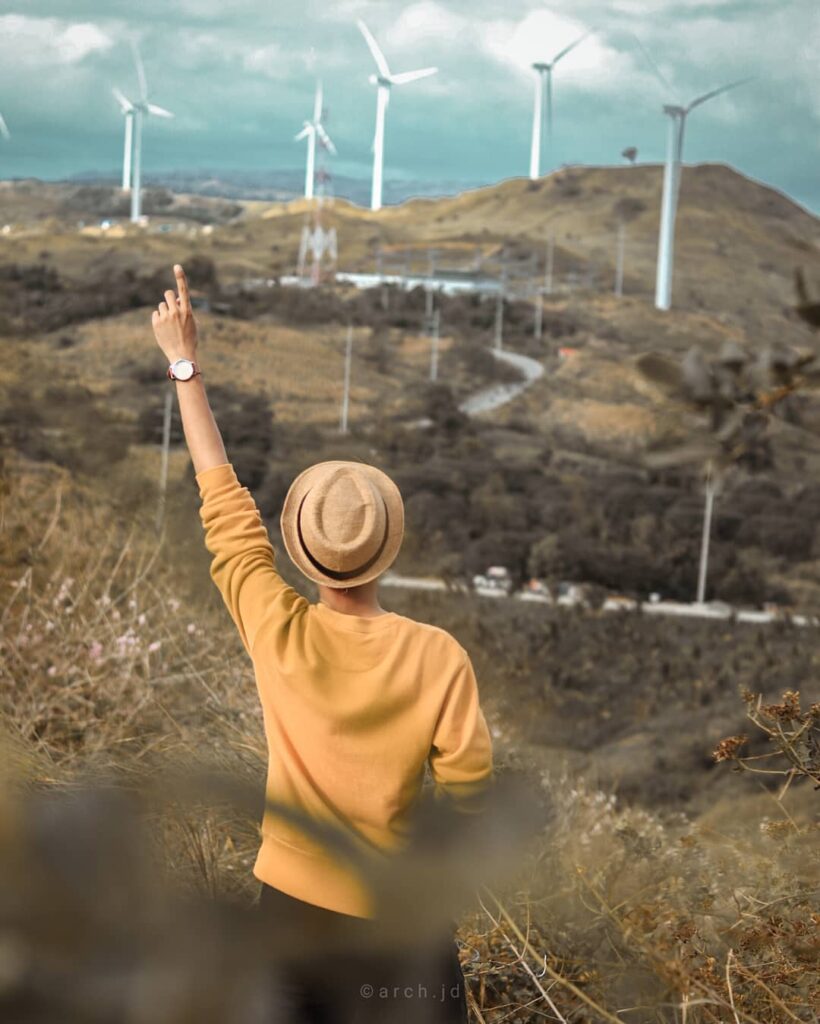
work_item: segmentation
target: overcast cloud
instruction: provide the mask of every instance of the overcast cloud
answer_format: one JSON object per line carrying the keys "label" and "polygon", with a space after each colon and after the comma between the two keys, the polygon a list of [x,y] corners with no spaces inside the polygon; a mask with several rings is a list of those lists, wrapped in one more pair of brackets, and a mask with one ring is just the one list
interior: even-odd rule
{"label": "overcast cloud", "polygon": [[175,121],[151,120],[145,135],[145,171],[196,169],[285,169],[303,166],[304,148],[292,138],[310,113],[316,73],[323,76],[328,129],[340,153],[331,166],[340,174],[369,177],[375,101],[371,58],[354,20],[362,16],[381,43],[393,72],[436,64],[440,74],[393,90],[387,121],[385,177],[486,183],[527,173],[532,106],[532,60],[547,59],[589,27],[596,31],[559,65],[554,78],[555,136],[547,163],[617,163],[624,146],[637,145],[640,160],[661,161],[666,141],[662,102],[685,101],[720,84],[755,73],[757,79],[693,112],[687,130],[685,161],[722,161],[781,189],[816,211],[820,209],[820,4],[815,0],[565,0],[546,5],[524,0],[414,0],[303,0],[299,4],[253,0],[7,0],[0,15],[0,108],[12,132],[12,140],[0,143],[0,176],[59,177],[86,170],[117,171],[121,161],[122,121],[110,87],[136,95],[136,79],[127,40],[139,39],[153,101],[175,111]]}

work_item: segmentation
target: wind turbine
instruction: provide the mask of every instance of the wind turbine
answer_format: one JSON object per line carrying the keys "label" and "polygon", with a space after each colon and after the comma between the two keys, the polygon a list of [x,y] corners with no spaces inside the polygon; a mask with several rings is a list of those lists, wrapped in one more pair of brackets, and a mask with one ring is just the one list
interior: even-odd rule
{"label": "wind turbine", "polygon": [[[144,68],[136,42],[131,41],[140,89],[140,99],[133,104],[132,161],[131,221],[135,223],[139,222],[141,215],[141,169],[142,127],[143,117],[152,115],[171,119],[174,115],[169,111],[148,101],[147,83]],[[126,125],[126,135],[128,130]]]}
{"label": "wind turbine", "polygon": [[437,72],[437,67],[428,67],[423,69],[396,74],[391,73],[385,57],[374,38],[362,20],[358,20],[357,24],[365,39],[376,64],[378,74],[372,74],[369,78],[370,83],[377,86],[376,126],[373,147],[374,156],[371,199],[371,209],[375,211],[382,208],[382,192],[385,115],[392,86],[404,84],[429,76]]}
{"label": "wind turbine", "polygon": [[116,86],[112,91],[119,104],[124,117],[125,125],[122,183],[122,191],[128,191],[131,187],[131,168],[132,146],[134,114],[134,106]]}
{"label": "wind turbine", "polygon": [[672,280],[673,276],[675,223],[681,178],[683,143],[686,118],[691,111],[711,99],[751,80],[750,76],[710,91],[696,98],[686,106],[667,104],[663,105],[663,111],[669,118],[666,159],[664,173],[656,277],[656,288],[655,305],[657,309],[668,310],[671,306]]}
{"label": "wind turbine", "polygon": [[541,140],[544,112],[546,108],[547,135],[551,142],[552,135],[552,71],[559,61],[574,49],[594,31],[589,30],[555,55],[550,62],[536,62],[531,65],[536,74],[530,166],[530,179],[536,179],[540,176]]}
{"label": "wind turbine", "polygon": [[296,142],[306,137],[308,141],[305,188],[305,199],[313,199],[314,191],[316,142],[318,137],[324,148],[335,155],[337,151],[322,123],[323,110],[321,81],[317,81],[313,119],[309,121],[304,121],[304,127],[295,137]]}
{"label": "wind turbine", "polygon": [[11,134],[9,130],[5,120],[0,113],[0,135],[3,139],[8,140],[11,138]]}

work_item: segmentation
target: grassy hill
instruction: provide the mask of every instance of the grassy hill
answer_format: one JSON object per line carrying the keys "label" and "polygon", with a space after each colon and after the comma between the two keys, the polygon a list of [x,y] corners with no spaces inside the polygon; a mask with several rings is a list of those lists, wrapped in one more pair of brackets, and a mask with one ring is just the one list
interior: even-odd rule
{"label": "grassy hill", "polygon": [[[196,292],[217,311],[201,312],[202,361],[237,457],[247,447],[250,480],[278,479],[266,489],[271,516],[285,476],[325,451],[379,459],[404,475],[413,535],[432,529],[433,543],[408,542],[405,569],[473,571],[494,560],[512,563],[521,577],[535,570],[590,578],[610,588],[689,595],[699,529],[699,484],[691,473],[648,474],[641,458],[648,442],[685,435],[692,422],[636,371],[635,357],[653,348],[680,357],[693,343],[714,352],[728,339],[751,351],[776,341],[811,350],[818,340],[793,311],[795,267],[820,291],[819,221],[786,197],[719,164],[685,168],[681,187],[674,310],[658,313],[652,301],[661,169],[650,165],[621,168],[564,168],[535,183],[519,178],[450,198],[415,200],[374,213],[340,200],[327,205],[322,216],[337,230],[341,269],[371,269],[377,245],[388,260],[425,272],[432,248],[441,267],[483,265],[496,273],[504,249],[516,291],[505,312],[504,346],[542,360],[548,372],[520,398],[466,428],[452,417],[456,401],[508,372],[490,357],[496,304],[471,295],[439,299],[442,329],[439,389],[428,386],[430,342],[423,334],[423,294],[359,292],[346,288],[247,290],[244,280],[293,270],[302,229],[312,216],[305,201],[228,203],[203,197],[148,194],[154,213],[147,229],[118,221],[107,232],[94,225],[87,211],[123,203],[118,190],[27,182],[0,186],[0,218],[12,226],[0,236],[0,329],[6,340],[6,432],[29,452],[90,468],[95,448],[82,439],[111,421],[112,457],[139,451],[146,476],[140,492],[150,493],[156,475],[164,365],[148,328],[148,311],[171,283],[170,264],[184,261]],[[804,603],[820,600],[812,508],[813,483],[820,473],[820,402],[802,397],[773,431],[774,464],[758,482],[736,473],[718,507],[715,565],[720,595],[753,601],[790,596]],[[543,275],[545,238],[555,236],[554,293],[545,300],[543,337],[535,339],[529,286]],[[346,324],[353,324],[352,436],[337,435]],[[625,224],[627,246],[625,296],[612,294],[617,223]],[[410,437],[400,424],[431,411],[439,417],[436,432]],[[434,494],[464,530],[439,522]],[[671,562],[653,560],[647,546],[654,535]],[[584,509],[565,521],[554,510]],[[610,561],[613,543],[627,560]],[[558,349],[569,346],[575,354],[561,361]],[[174,450],[182,439],[175,420]]]}
{"label": "grassy hill", "polygon": [[[379,463],[397,479],[406,503],[406,536],[397,569],[458,577],[502,561],[517,575],[584,580],[594,588],[692,598],[701,524],[701,483],[692,471],[648,471],[641,454],[649,440],[685,434],[691,422],[636,371],[635,357],[651,348],[681,356],[695,342],[712,352],[728,339],[750,349],[778,340],[810,350],[818,341],[794,314],[793,270],[800,265],[819,292],[818,221],[782,196],[723,167],[687,168],[682,181],[676,309],[662,315],[651,306],[660,170],[643,166],[613,170],[567,168],[533,184],[519,179],[450,199],[415,201],[374,214],[340,201],[328,208],[345,269],[371,268],[375,245],[426,268],[428,246],[452,264],[496,260],[503,246],[519,273],[555,232],[557,292],[545,302],[543,338],[534,338],[532,304],[520,296],[505,307],[504,346],[542,360],[547,372],[514,403],[471,421],[459,413],[458,400],[504,372],[490,354],[496,304],[465,296],[442,299],[440,383],[431,388],[422,293],[357,293],[344,288],[242,290],[242,279],[293,269],[306,204],[237,203],[158,194],[149,230],[118,223],[104,233],[96,223],[122,204],[115,192],[29,182],[0,184],[0,335],[0,585],[3,591],[0,672],[0,775],[16,767],[25,808],[89,771],[115,767],[134,789],[179,760],[229,769],[260,793],[265,751],[250,667],[209,578],[190,463],[174,410],[169,487],[162,530],[155,525],[166,364],[151,335],[149,313],[181,260],[210,311],[200,312],[201,354],[210,399],[240,479],[251,487],[270,529],[283,576],[315,597],[284,556],[276,525],[284,491],[300,468],[324,458],[354,458]],[[384,606],[447,627],[472,652],[502,776],[524,773],[544,796],[526,812],[545,826],[502,897],[509,911],[501,924],[477,914],[461,922],[475,1004],[486,1021],[543,1019],[539,978],[549,965],[551,997],[567,1019],[614,1019],[631,1007],[666,1021],[670,1003],[687,1006],[692,1021],[809,1019],[816,1001],[817,825],[810,784],[781,788],[782,776],[734,776],[711,755],[721,737],[749,730],[751,754],[772,753],[772,745],[745,721],[739,686],[776,700],[787,686],[816,701],[817,643],[811,630],[621,616],[384,589]],[[774,430],[774,465],[755,475],[735,473],[717,500],[709,594],[746,604],[771,600],[820,608],[818,401],[802,397]],[[195,889],[250,901],[257,832],[248,808],[215,807],[211,791],[196,805],[158,811],[151,824],[175,872]],[[337,432],[344,336],[349,322],[355,334],[350,434]],[[0,864],[33,864],[39,854],[18,846],[4,789],[0,812]],[[621,216],[628,226],[626,296],[611,294],[615,228]],[[49,921],[55,893],[82,891],[63,870],[38,921]],[[83,910],[71,901],[70,946]],[[2,998],[17,996],[18,976],[11,970]],[[407,425],[422,414],[432,421],[424,430]],[[19,973],[28,997],[35,971]],[[102,828],[89,848],[107,849]]]}

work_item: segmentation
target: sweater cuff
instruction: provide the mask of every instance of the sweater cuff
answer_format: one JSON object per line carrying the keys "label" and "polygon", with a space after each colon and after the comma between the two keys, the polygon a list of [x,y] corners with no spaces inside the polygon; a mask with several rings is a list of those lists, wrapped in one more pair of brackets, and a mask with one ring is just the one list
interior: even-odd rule
{"label": "sweater cuff", "polygon": [[204,498],[207,492],[219,487],[239,482],[232,463],[228,462],[207,469],[195,475],[195,479],[199,487],[200,497]]}

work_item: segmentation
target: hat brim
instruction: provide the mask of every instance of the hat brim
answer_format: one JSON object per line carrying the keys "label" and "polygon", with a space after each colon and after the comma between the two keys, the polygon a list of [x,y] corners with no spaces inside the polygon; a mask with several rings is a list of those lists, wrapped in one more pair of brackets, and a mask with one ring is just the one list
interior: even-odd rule
{"label": "hat brim", "polygon": [[[404,534],[404,512],[403,501],[398,488],[389,476],[375,467],[362,463],[333,460],[315,464],[302,471],[293,481],[286,495],[280,518],[281,531],[284,545],[292,562],[309,580],[332,588],[341,589],[364,584],[381,575],[393,562],[398,554]],[[305,550],[299,534],[298,523],[299,508],[305,496],[318,477],[331,469],[345,466],[354,468],[360,472],[365,472],[383,498],[387,517],[387,528],[385,542],[376,560],[360,573],[342,578],[337,574],[326,573],[313,561]]]}

